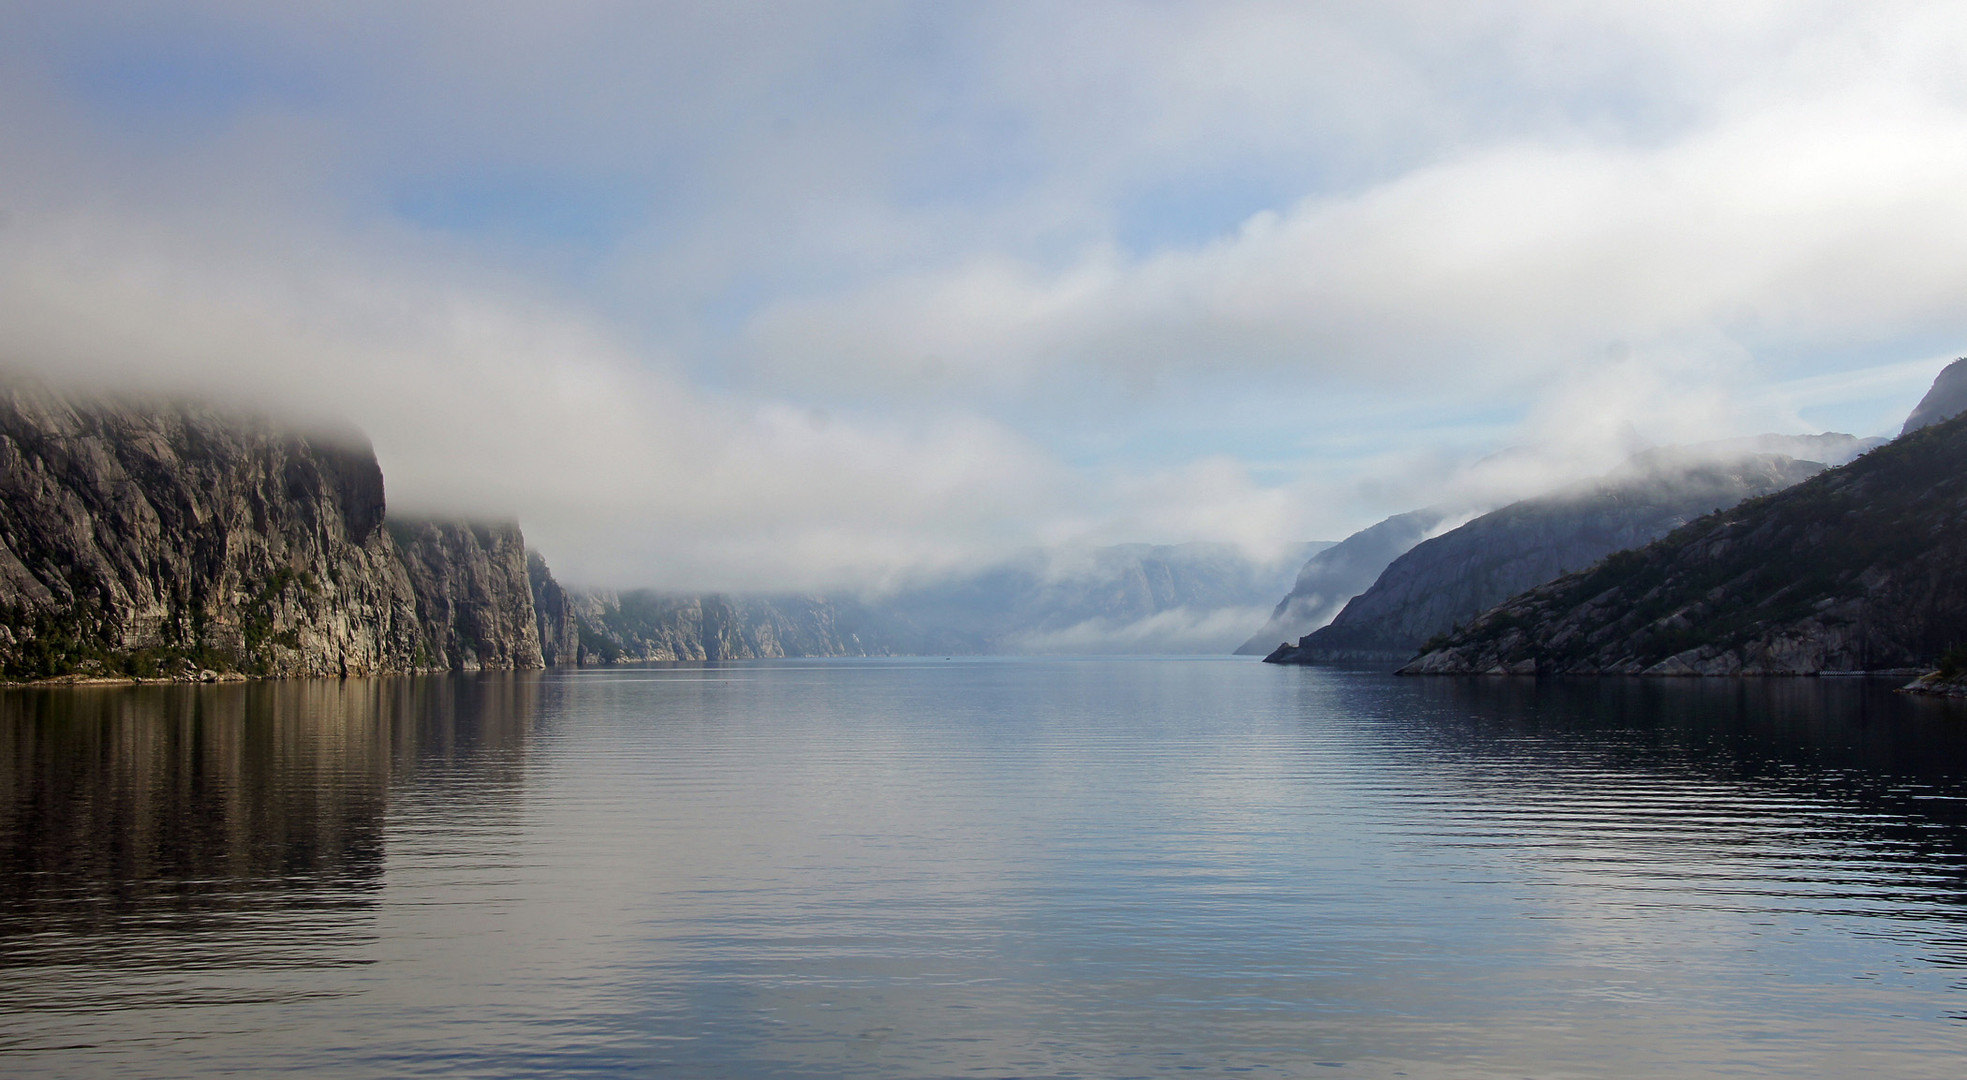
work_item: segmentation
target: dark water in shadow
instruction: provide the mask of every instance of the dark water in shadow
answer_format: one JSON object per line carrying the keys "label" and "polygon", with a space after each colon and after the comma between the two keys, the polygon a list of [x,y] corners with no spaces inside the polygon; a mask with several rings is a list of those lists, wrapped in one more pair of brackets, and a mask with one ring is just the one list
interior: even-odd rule
{"label": "dark water in shadow", "polygon": [[1959,1076],[1967,1025],[1967,709],[1844,680],[1666,681],[1413,680],[1242,662],[1097,660],[781,662],[395,680],[0,692],[0,1074],[30,1076],[323,1075],[1006,1076],[1525,1076],[1848,1075]]}

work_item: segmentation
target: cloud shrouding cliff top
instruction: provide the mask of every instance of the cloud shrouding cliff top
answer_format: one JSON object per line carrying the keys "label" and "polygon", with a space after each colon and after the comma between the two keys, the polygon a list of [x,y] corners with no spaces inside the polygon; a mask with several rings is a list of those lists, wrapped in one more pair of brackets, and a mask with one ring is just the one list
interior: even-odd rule
{"label": "cloud shrouding cliff top", "polygon": [[1388,513],[1449,498],[1501,498],[1608,467],[1633,445],[1777,430],[1891,431],[1967,333],[1967,99],[1957,89],[1967,21],[1952,5],[1669,4],[1602,12],[1569,5],[816,5],[557,5],[550,11],[356,3],[310,13],[213,3],[155,7],[7,4],[0,59],[0,359],[82,381],[198,388],[355,420],[373,434],[400,506],[517,513],[570,579],[682,587],[819,588],[968,563],[1033,543],[1231,540],[1256,548],[1342,534]]}

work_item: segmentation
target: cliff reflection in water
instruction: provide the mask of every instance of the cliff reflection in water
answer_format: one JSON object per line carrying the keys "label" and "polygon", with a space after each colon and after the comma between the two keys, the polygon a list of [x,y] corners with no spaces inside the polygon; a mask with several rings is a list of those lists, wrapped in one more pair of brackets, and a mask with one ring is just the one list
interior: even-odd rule
{"label": "cliff reflection in water", "polygon": [[865,660],[608,667],[498,676],[0,694],[0,1071],[10,1076],[408,1075],[1021,1076],[1323,1075],[1396,1076],[1959,1076],[1967,1022],[1967,705],[1895,696],[1887,684],[1834,680],[1427,680],[1226,660]]}
{"label": "cliff reflection in water", "polygon": [[537,693],[536,675],[499,675],[363,680],[298,680],[212,686],[81,687],[0,692],[0,967],[126,963],[167,951],[180,964],[193,952],[228,965],[346,961],[367,936],[366,919],[382,884],[385,824],[392,790],[468,757],[475,773],[513,771],[529,732]]}
{"label": "cliff reflection in water", "polygon": [[1539,852],[1573,868],[1590,859],[1629,869],[1655,861],[1687,868],[1684,878],[1610,877],[1617,888],[1672,892],[1682,902],[1725,895],[1743,909],[1869,911],[1940,930],[1922,945],[1923,961],[1967,968],[1967,943],[1954,928],[1967,920],[1967,709],[1958,702],[1895,693],[1903,679],[1814,678],[1686,679],[1633,678],[1501,679],[1476,677],[1404,680],[1414,705],[1396,738],[1426,740],[1433,775],[1451,778],[1496,842],[1517,853]]}
{"label": "cliff reflection in water", "polygon": [[1632,769],[1671,769],[1765,785],[1910,790],[1926,784],[1956,784],[1967,772],[1967,711],[1959,702],[1894,692],[1904,679],[1835,678],[1533,678],[1450,677],[1400,680],[1416,704],[1420,728],[1446,744],[1476,747],[1498,742],[1510,746],[1524,739],[1591,749],[1617,777]]}

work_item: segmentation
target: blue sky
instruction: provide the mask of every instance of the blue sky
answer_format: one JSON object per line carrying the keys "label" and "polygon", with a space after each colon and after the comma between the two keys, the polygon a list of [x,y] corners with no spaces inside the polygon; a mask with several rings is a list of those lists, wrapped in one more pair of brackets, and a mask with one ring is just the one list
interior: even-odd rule
{"label": "blue sky", "polygon": [[[1026,543],[1330,538],[1429,501],[1503,499],[1612,465],[1634,431],[1657,443],[1773,431],[1888,432],[1966,337],[1967,21],[1948,4],[1224,3],[462,4],[0,4],[0,318],[13,364],[75,380],[219,393],[287,412],[344,415],[372,433],[399,507],[516,515],[571,580],[684,587],[834,587],[974,561]],[[1503,447],[1529,448],[1509,475],[1478,463]]]}

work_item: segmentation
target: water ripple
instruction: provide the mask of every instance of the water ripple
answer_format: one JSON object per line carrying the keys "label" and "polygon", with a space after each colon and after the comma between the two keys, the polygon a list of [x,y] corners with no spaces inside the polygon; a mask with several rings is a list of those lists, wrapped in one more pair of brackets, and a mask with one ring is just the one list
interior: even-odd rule
{"label": "water ripple", "polygon": [[0,1068],[12,1075],[276,1074],[502,1076],[663,1072],[683,1076],[1085,1076],[1956,1075],[1967,1028],[1967,713],[1850,680],[1767,680],[1745,685],[1417,680],[1226,661],[775,662],[401,680],[0,694]]}

